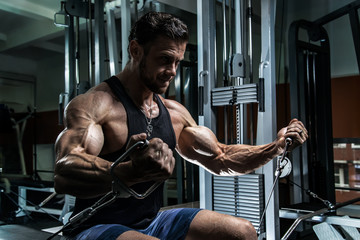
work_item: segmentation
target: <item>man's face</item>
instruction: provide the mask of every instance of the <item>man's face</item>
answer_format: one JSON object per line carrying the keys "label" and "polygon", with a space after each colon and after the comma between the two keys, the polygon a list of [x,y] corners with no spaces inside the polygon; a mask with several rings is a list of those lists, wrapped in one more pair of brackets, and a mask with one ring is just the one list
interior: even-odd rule
{"label": "man's face", "polygon": [[183,59],[186,48],[186,42],[178,42],[169,39],[165,37],[158,37],[149,48],[147,55],[143,55],[142,59],[140,61],[139,65],[140,79],[143,81],[144,85],[152,91],[158,94],[163,94],[167,89],[170,83],[176,75],[176,70],[181,60]]}

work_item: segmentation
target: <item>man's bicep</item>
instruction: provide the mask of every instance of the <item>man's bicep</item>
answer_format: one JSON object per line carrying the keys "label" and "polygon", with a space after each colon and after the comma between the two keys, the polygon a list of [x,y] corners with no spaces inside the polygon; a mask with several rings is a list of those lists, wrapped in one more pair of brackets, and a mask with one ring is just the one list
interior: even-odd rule
{"label": "man's bicep", "polygon": [[88,128],[85,135],[84,133],[84,141],[83,146],[86,153],[96,156],[101,152],[104,142],[104,135],[103,133],[102,126],[98,124],[91,123],[88,127]]}
{"label": "man's bicep", "polygon": [[85,152],[85,153],[97,156],[100,152],[103,146],[104,142],[104,136],[103,132],[102,127],[99,123],[100,121],[97,116],[103,116],[104,114],[100,112],[93,107],[91,107],[95,104],[88,104],[89,102],[93,103],[95,98],[95,94],[89,95],[83,94],[85,95],[80,95],[72,100],[67,107],[65,111],[65,117],[64,122],[66,127],[63,132],[59,136],[57,141],[57,145],[59,145],[61,151],[65,151],[65,155],[72,151],[76,150]]}
{"label": "man's bicep", "polygon": [[68,154],[76,152],[90,154],[96,156],[99,154],[103,146],[104,140],[102,131],[101,126],[97,125],[90,125],[86,128],[78,129],[65,129],[59,136],[56,142],[56,147],[57,157],[61,158]]}
{"label": "man's bicep", "polygon": [[89,154],[97,156],[100,152],[103,146],[104,138],[102,128],[99,124],[96,124],[89,119],[84,118],[80,116],[78,117],[71,116],[66,118],[67,127],[61,132],[56,141],[56,151],[58,159],[63,157],[71,153],[77,152]]}
{"label": "man's bicep", "polygon": [[213,132],[209,129],[205,127],[201,126],[195,126],[189,127],[184,128],[180,135],[178,143],[177,149],[182,156],[188,160],[196,161],[202,164],[209,164],[208,160],[209,161],[213,160],[222,154],[221,146]]}

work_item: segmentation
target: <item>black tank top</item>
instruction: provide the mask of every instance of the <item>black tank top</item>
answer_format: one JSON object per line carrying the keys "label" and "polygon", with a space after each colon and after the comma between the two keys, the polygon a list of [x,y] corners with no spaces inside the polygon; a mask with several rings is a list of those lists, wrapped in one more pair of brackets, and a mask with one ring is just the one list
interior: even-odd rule
{"label": "black tank top", "polygon": [[[119,198],[112,204],[100,210],[93,216],[87,220],[78,228],[71,230],[64,231],[64,234],[71,235],[75,234],[94,225],[101,224],[121,224],[134,229],[141,229],[145,228],[149,225],[156,215],[163,203],[163,184],[152,193],[146,199],[136,199],[132,197],[128,198]],[[147,123],[144,115],[127,94],[119,79],[114,76],[105,81],[110,87],[115,95],[122,103],[125,108],[127,116],[127,122],[128,132],[127,141],[132,135],[146,132]],[[176,139],[170,116],[168,111],[158,96],[154,93],[159,109],[159,116],[152,119],[153,131],[151,135],[148,139],[155,138],[160,138],[174,151],[176,144]],[[76,201],[73,215],[88,207],[92,206],[99,198],[85,199],[81,199],[77,198]],[[101,156],[99,157],[113,162],[117,159],[125,152],[126,147],[126,143],[122,148],[115,152]],[[133,188],[140,193],[145,192],[154,182],[146,182],[134,185]]]}

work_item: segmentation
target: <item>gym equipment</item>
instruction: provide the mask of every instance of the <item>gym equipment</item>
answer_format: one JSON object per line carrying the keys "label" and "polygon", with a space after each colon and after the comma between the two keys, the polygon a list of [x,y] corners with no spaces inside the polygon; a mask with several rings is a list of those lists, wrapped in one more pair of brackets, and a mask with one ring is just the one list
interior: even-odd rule
{"label": "gym equipment", "polygon": [[[292,23],[289,29],[288,41],[289,43],[289,65],[291,116],[301,118],[309,131],[309,137],[307,141],[300,149],[296,149],[292,152],[292,156],[294,167],[294,181],[306,188],[311,188],[320,195],[334,202],[335,200],[335,190],[334,177],[332,119],[331,98],[331,86],[330,41],[326,30],[324,26],[329,23],[342,17],[349,17],[352,33],[349,37],[353,39],[357,62],[360,70],[360,50],[359,43],[360,35],[359,20],[357,12],[360,7],[360,1],[356,0],[349,4],[313,21],[299,20]],[[301,194],[301,192],[293,192],[294,203],[306,201]],[[306,30],[308,41],[302,39],[300,33]]]}
{"label": "gym equipment", "polygon": [[[323,26],[338,18],[348,15],[353,32],[352,38],[354,40],[357,59],[360,59],[359,36],[359,18],[355,17],[360,6],[360,1],[357,0],[314,21],[299,20],[292,23],[289,29],[288,41],[289,49],[289,67],[291,111],[291,116],[303,119],[303,121],[309,131],[309,137],[307,141],[301,148],[295,149],[292,153],[292,160],[294,166],[293,179],[294,184],[299,186],[303,189],[311,189],[318,194],[310,194],[309,192],[307,197],[302,191],[292,191],[291,196],[293,207],[280,209],[280,215],[284,218],[294,218],[294,211],[302,212],[302,209],[296,209],[300,204],[307,205],[304,209],[312,209],[316,203],[315,199],[325,202],[335,202],[335,192],[334,161],[332,125],[331,102],[330,41],[326,30]],[[310,213],[316,216],[328,212],[324,209],[316,213]],[[307,33],[307,42],[303,37],[305,32]],[[320,199],[318,195],[322,196],[325,199]],[[306,225],[299,225],[306,228]]]}
{"label": "gym equipment", "polygon": [[[356,202],[360,201],[360,198],[356,198],[346,202],[333,205],[334,204],[329,204],[329,206],[325,208],[320,209],[320,210],[309,213],[304,215],[297,218],[285,234],[281,239],[282,240],[287,240],[298,225],[298,224],[307,219],[309,219],[316,216],[322,216],[323,220],[327,219],[325,218],[327,217],[323,216],[324,214],[334,212],[338,209],[340,208]],[[345,219],[342,219],[342,221],[345,221]]]}
{"label": "gym equipment", "polygon": [[[244,103],[259,103],[261,108],[258,114],[258,129],[256,139],[258,145],[273,141],[276,135],[275,82],[275,36],[274,32],[275,20],[275,1],[261,1],[261,32],[262,52],[260,70],[260,77],[264,79],[263,84],[254,83],[252,77],[252,43],[253,39],[252,30],[252,25],[254,17],[251,0],[245,1],[234,1],[234,7],[222,0],[222,5],[214,3],[218,1],[205,1],[197,0],[198,68],[199,114],[198,123],[207,127],[217,134],[216,111],[218,106],[224,109],[224,139],[218,139],[224,143],[239,144],[254,144],[253,128],[250,124],[250,142],[247,141],[247,114],[252,118],[252,114],[247,112]],[[200,207],[244,218],[249,219],[255,228],[258,226],[263,209],[264,192],[269,192],[274,178],[275,163],[271,162],[264,167],[251,174],[233,177],[214,176],[200,168]],[[279,239],[278,195],[276,191],[272,196],[266,216],[266,238],[271,239]],[[217,11],[222,6],[223,15],[234,13],[235,31],[224,34],[224,41],[217,39],[216,29]],[[234,56],[229,59],[222,59],[230,69],[223,67],[223,72],[216,67],[225,63],[217,63],[216,53],[223,50],[223,56]],[[224,42],[233,38],[235,56],[231,51],[227,52],[227,46],[231,46],[231,43]],[[226,25],[224,21],[227,17],[222,16],[222,24],[225,32]],[[224,77],[224,71],[228,71],[229,76]],[[217,72],[223,73],[221,79],[216,79],[221,75]],[[244,26],[248,17],[248,26]],[[228,6],[228,11],[223,10]],[[230,81],[222,81],[230,78]],[[234,131],[236,127],[236,138]]]}
{"label": "gym equipment", "polygon": [[[313,198],[321,201],[326,207],[315,211],[306,211],[306,214],[303,214],[301,210],[295,209],[280,210],[280,217],[291,218],[296,219],[281,239],[281,240],[285,240],[289,238],[291,234],[295,231],[296,227],[303,221],[306,220],[323,223],[313,226],[315,233],[321,235],[322,239],[325,235],[329,236],[329,235],[333,236],[338,234],[335,229],[330,224],[338,225],[344,231],[348,232],[344,235],[348,234],[355,235],[359,234],[356,228],[358,228],[359,224],[359,219],[355,218],[351,218],[347,216],[336,216],[336,210],[356,202],[360,201],[360,198],[356,198],[342,203],[334,204],[328,200],[320,197],[315,193],[308,189],[304,189],[303,187],[288,179],[289,182],[300,188],[307,194]],[[323,231],[332,231],[325,234]]]}
{"label": "gym equipment", "polygon": [[287,165],[288,164],[291,162],[285,157],[288,151],[289,146],[293,145],[292,144],[292,139],[290,138],[286,138],[285,141],[285,147],[283,152],[281,156],[277,158],[277,167],[275,173],[275,179],[272,186],[268,199],[266,203],[265,208],[261,217],[259,225],[257,231],[258,235],[260,232],[261,226],[268,206],[272,195],[274,191],[276,185],[278,181],[281,176],[283,171]]}
{"label": "gym equipment", "polygon": [[[6,225],[0,225],[0,236],[4,239],[21,240],[19,239],[26,240],[41,239],[45,239],[51,235],[52,234],[42,231],[36,230],[32,228],[17,224],[8,224]],[[54,239],[60,240],[62,236],[55,236]]]}
{"label": "gym equipment", "polygon": [[123,198],[132,196],[138,199],[143,199],[145,198],[153,192],[162,182],[155,182],[148,190],[143,193],[138,193],[134,190],[128,187],[124,184],[122,182],[114,173],[114,169],[117,165],[125,160],[133,151],[137,149],[140,150],[145,148],[149,145],[147,139],[145,142],[141,141],[138,142],[132,146],[118,159],[111,165],[111,174],[115,180],[114,182],[113,180],[113,189],[112,194],[113,194],[115,198],[111,200],[115,200],[118,197]]}

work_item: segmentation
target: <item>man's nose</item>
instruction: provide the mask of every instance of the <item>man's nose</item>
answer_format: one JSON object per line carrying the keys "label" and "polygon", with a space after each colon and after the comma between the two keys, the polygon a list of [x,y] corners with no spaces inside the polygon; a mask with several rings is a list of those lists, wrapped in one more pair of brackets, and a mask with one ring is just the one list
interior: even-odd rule
{"label": "man's nose", "polygon": [[166,73],[170,76],[175,76],[176,74],[177,69],[177,65],[174,63],[170,64],[169,64],[167,68]]}

